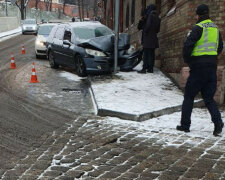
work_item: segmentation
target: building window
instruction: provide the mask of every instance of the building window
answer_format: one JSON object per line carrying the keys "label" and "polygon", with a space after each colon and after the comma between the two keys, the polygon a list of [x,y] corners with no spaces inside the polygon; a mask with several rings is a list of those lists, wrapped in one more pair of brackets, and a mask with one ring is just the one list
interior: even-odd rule
{"label": "building window", "polygon": [[168,12],[166,16],[169,16],[175,13],[176,11],[176,1],[174,0],[168,0]]}
{"label": "building window", "polygon": [[129,9],[130,11],[129,5],[128,3],[126,10],[126,28],[130,27],[129,26],[129,19],[130,15],[129,12],[130,12]]}
{"label": "building window", "polygon": [[131,23],[133,24],[135,21],[135,0],[132,0],[132,4],[131,15]]}

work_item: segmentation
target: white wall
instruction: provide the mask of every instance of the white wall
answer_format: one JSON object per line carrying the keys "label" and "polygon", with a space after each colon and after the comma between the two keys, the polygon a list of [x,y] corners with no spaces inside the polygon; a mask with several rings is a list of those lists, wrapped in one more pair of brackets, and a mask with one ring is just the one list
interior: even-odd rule
{"label": "white wall", "polygon": [[20,23],[17,17],[0,17],[0,32],[3,32],[15,29],[19,27],[20,25]]}

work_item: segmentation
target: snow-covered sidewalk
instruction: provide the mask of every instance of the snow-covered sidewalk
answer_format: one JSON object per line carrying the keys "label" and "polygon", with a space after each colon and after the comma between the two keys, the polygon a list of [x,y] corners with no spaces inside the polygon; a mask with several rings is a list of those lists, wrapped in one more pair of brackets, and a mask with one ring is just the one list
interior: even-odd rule
{"label": "snow-covered sidewalk", "polygon": [[[195,108],[193,109],[192,118],[192,123],[190,128],[191,132],[190,133],[186,133],[179,131],[176,130],[176,126],[180,124],[181,112],[177,112],[169,115],[165,115],[142,122],[137,122],[126,120],[122,120],[118,118],[110,117],[106,117],[107,121],[104,121],[104,123],[109,124],[113,124],[115,128],[119,128],[125,130],[123,131],[128,131],[131,129],[136,131],[139,135],[139,137],[149,137],[149,133],[153,132],[157,132],[163,134],[172,134],[175,136],[170,140],[174,141],[172,144],[175,146],[176,144],[176,138],[174,138],[180,135],[186,134],[188,136],[192,138],[194,138],[219,139],[214,137],[212,133],[214,129],[214,124],[212,123],[210,115],[206,108]],[[223,131],[220,138],[224,139],[225,135],[225,129],[223,129]],[[225,112],[223,111],[221,113],[223,121],[225,118]],[[223,148],[223,152],[225,150],[225,146],[224,145],[219,148]],[[172,143],[171,141],[167,139],[168,143]],[[192,141],[196,143],[194,139]],[[176,145],[181,145],[182,144],[178,144]]]}
{"label": "snow-covered sidewalk", "polygon": [[4,32],[1,32],[0,35],[0,42],[10,38],[17,35],[22,33],[22,31],[21,27],[20,27],[16,28],[16,29]]}
{"label": "snow-covered sidewalk", "polygon": [[[131,72],[119,72],[113,80],[108,80],[92,81],[92,87],[98,108],[122,113],[133,114],[138,116],[144,114],[181,106],[183,99],[183,92],[174,85],[169,78],[167,78],[159,69],[155,69],[154,73],[139,74],[135,71]],[[140,66],[135,69],[137,70],[141,68]]]}

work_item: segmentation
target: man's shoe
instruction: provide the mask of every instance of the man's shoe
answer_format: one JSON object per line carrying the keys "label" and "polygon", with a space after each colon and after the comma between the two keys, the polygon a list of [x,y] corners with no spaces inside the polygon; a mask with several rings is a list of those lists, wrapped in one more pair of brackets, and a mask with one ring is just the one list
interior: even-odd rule
{"label": "man's shoe", "polygon": [[147,72],[149,73],[153,73],[153,69],[148,69]]}
{"label": "man's shoe", "polygon": [[223,121],[222,123],[216,124],[215,123],[214,128],[213,135],[216,136],[217,136],[221,133],[224,126],[224,125]]}
{"label": "man's shoe", "polygon": [[141,69],[143,70],[138,71],[138,73],[142,74],[146,74],[147,70],[145,69]]}
{"label": "man's shoe", "polygon": [[180,131],[189,132],[190,132],[189,128],[185,128],[182,126],[177,126],[176,129]]}

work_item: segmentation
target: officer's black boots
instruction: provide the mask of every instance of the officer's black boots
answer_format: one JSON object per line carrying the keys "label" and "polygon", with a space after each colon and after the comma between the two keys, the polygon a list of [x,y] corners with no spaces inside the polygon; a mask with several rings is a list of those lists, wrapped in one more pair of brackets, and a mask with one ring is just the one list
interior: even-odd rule
{"label": "officer's black boots", "polygon": [[153,73],[153,69],[148,69],[147,72],[149,73]]}
{"label": "officer's black boots", "polygon": [[176,128],[177,130],[186,132],[190,132],[190,129],[189,128],[185,128],[182,126],[177,126]]}
{"label": "officer's black boots", "polygon": [[149,73],[153,73],[153,69],[143,69],[139,71],[138,72],[138,73],[143,74]]}
{"label": "officer's black boots", "polygon": [[213,135],[216,136],[217,136],[221,133],[224,126],[224,125],[223,121],[222,123],[216,124],[215,123],[214,128]]}
{"label": "officer's black boots", "polygon": [[143,69],[137,72],[141,74],[146,74],[147,70],[148,69]]}

